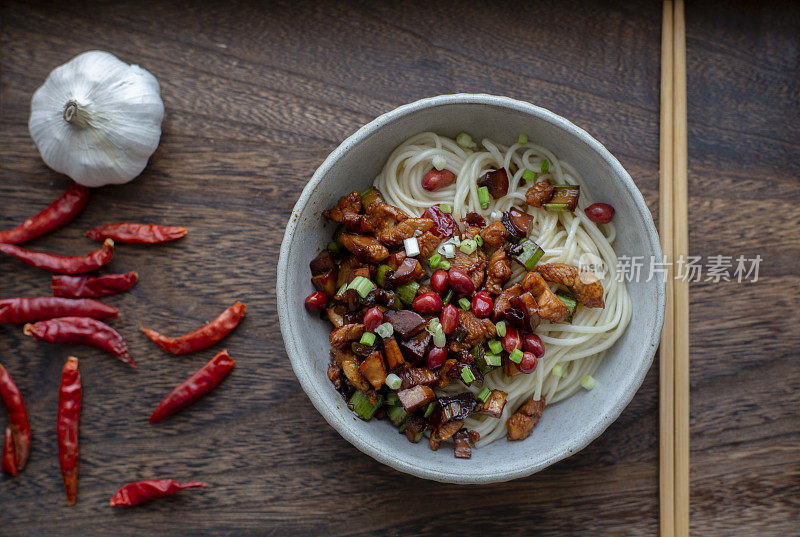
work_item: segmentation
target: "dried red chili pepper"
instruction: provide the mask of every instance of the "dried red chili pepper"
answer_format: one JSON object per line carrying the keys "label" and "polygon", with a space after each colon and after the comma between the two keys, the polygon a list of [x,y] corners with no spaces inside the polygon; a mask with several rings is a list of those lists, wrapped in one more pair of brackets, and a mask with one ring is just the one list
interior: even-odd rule
{"label": "dried red chili pepper", "polygon": [[16,457],[14,445],[13,433],[11,427],[6,427],[2,455],[2,459],[0,459],[0,470],[17,476],[18,470],[16,462]]}
{"label": "dried red chili pepper", "polygon": [[79,276],[53,275],[51,285],[54,296],[78,298],[96,298],[110,295],[128,290],[139,280],[136,272],[128,272],[121,274],[110,274],[97,277],[91,276]]}
{"label": "dried red chili pepper", "polygon": [[42,211],[26,220],[14,229],[0,232],[0,243],[17,244],[31,240],[68,223],[78,215],[88,202],[90,195],[90,189],[74,182],[66,192]]}
{"label": "dried red chili pepper", "polygon": [[16,467],[20,470],[24,467],[30,451],[31,439],[31,432],[27,414],[21,394],[19,390],[4,367],[0,364],[0,396],[6,408],[9,419],[9,425],[11,429],[14,443],[14,450],[16,458]]}
{"label": "dried red chili pepper", "polygon": [[62,371],[57,421],[57,434],[61,471],[67,497],[68,505],[74,505],[76,501],[78,469],[78,428],[82,390],[80,374],[78,367],[78,359],[74,357],[69,357]]}
{"label": "dried red chili pepper", "polygon": [[182,227],[163,226],[152,224],[126,223],[114,223],[92,228],[85,233],[86,236],[94,240],[99,241],[109,238],[119,242],[145,244],[153,244],[174,241],[179,239],[187,234],[187,230]]}
{"label": "dried red chili pepper", "polygon": [[0,300],[0,323],[25,323],[61,317],[71,316],[90,317],[98,319],[114,318],[118,316],[118,309],[95,300],[49,297],[20,297]]}
{"label": "dried red chili pepper", "polygon": [[201,487],[203,488],[209,486],[205,483],[201,482],[188,482],[183,484],[171,479],[161,479],[157,480],[141,481],[128,484],[124,486],[110,499],[110,506],[136,506],[156,499],[174,494],[187,488]]}
{"label": "dried red chili pepper", "polygon": [[172,338],[164,336],[154,330],[144,327],[142,329],[146,336],[163,349],[168,352],[175,354],[186,354],[207,348],[219,342],[234,329],[245,315],[246,307],[243,303],[237,302],[225,311],[213,321],[194,331],[179,337]]}
{"label": "dried red chili pepper", "polygon": [[137,366],[126,344],[119,333],[103,322],[87,317],[62,317],[25,325],[23,333],[32,337],[37,340],[51,343],[72,344],[81,344],[95,347],[112,353],[122,361],[136,368]]}
{"label": "dried red chili pepper", "polygon": [[181,383],[166,396],[158,406],[149,419],[150,424],[156,423],[176,413],[197,401],[204,395],[214,389],[230,372],[235,364],[234,360],[228,355],[227,350],[223,350],[188,379]]}
{"label": "dried red chili pepper", "polygon": [[35,267],[61,274],[81,274],[93,271],[109,263],[113,257],[114,251],[114,244],[111,239],[107,239],[101,248],[84,256],[67,256],[27,250],[11,244],[0,244],[0,251],[5,253]]}

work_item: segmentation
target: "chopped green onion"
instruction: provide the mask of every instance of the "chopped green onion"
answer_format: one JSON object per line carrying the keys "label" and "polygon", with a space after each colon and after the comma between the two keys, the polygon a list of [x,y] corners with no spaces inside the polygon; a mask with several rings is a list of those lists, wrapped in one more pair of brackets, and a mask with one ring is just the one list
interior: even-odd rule
{"label": "chopped green onion", "polygon": [[435,253],[428,259],[430,268],[435,269],[439,267],[441,260],[441,255],[437,253]]}
{"label": "chopped green onion", "polygon": [[543,159],[541,163],[541,173],[544,174],[548,173],[549,169],[549,162],[547,159]]}
{"label": "chopped green onion", "polygon": [[443,306],[445,306],[449,304],[452,300],[454,296],[454,291],[451,289],[449,289],[445,296],[443,300]]}
{"label": "chopped green onion", "polygon": [[436,406],[436,401],[431,401],[428,405],[424,413],[423,417],[427,418],[428,417],[432,414]]}
{"label": "chopped green onion", "polygon": [[512,256],[516,261],[522,265],[529,271],[533,270],[538,262],[544,254],[544,250],[536,243],[529,239],[525,239],[515,247],[514,252],[519,251],[521,252]]}
{"label": "chopped green onion", "polygon": [[571,323],[577,306],[577,302],[574,296],[563,291],[558,291],[556,295],[567,307],[569,311],[569,315],[567,317],[563,322],[567,323]]}
{"label": "chopped green onion", "polygon": [[519,145],[523,145],[527,144],[529,139],[527,134],[523,133],[519,135],[518,139],[518,143]]}
{"label": "chopped green onion", "polygon": [[500,341],[496,340],[491,340],[488,342],[488,346],[490,350],[493,354],[499,354],[501,353],[503,349],[502,344]]}
{"label": "chopped green onion", "polygon": [[565,203],[546,203],[542,205],[544,209],[551,212],[570,212],[569,205]]}
{"label": "chopped green onion", "polygon": [[470,301],[467,298],[461,297],[458,302],[460,307],[464,310],[467,311],[470,309],[471,305]]}
{"label": "chopped green onion", "polygon": [[387,414],[394,425],[398,427],[404,424],[409,415],[407,411],[401,406],[390,406],[387,410]]}
{"label": "chopped green onion", "polygon": [[491,195],[489,194],[488,187],[482,186],[477,189],[478,198],[481,208],[484,209],[488,208],[491,201]]}
{"label": "chopped green onion", "polygon": [[438,318],[434,317],[429,321],[427,329],[432,335],[443,330],[440,322]]}
{"label": "chopped green onion", "polygon": [[423,436],[423,432],[420,432],[416,434],[414,440],[413,438],[412,443],[419,443]]}
{"label": "chopped green onion", "polygon": [[386,376],[385,382],[388,387],[393,390],[399,390],[402,384],[402,380],[397,374],[391,373]]}
{"label": "chopped green onion", "polygon": [[369,294],[376,286],[368,279],[362,276],[356,276],[350,283],[347,287],[347,289],[355,289],[359,294],[362,298],[366,298]]}
{"label": "chopped green onion", "polygon": [[334,241],[332,241],[328,243],[327,248],[329,251],[335,254],[340,252],[341,250],[341,246],[338,242]]}
{"label": "chopped green onion", "polygon": [[438,267],[444,270],[448,270],[452,267],[451,266],[450,262],[446,259],[442,259]]}
{"label": "chopped green onion", "polygon": [[476,380],[474,374],[469,366],[462,368],[460,375],[463,380],[466,384],[470,384],[472,382]]}
{"label": "chopped green onion", "polygon": [[390,265],[382,264],[378,267],[376,274],[376,282],[381,288],[385,288],[386,284],[386,275],[391,269]]}
{"label": "chopped green onion", "polygon": [[499,321],[499,322],[495,324],[495,326],[496,332],[498,336],[503,337],[506,335],[506,322],[504,321]]}
{"label": "chopped green onion", "polygon": [[487,388],[485,386],[477,396],[477,399],[484,403],[487,401],[492,391]]}
{"label": "chopped green onion", "polygon": [[457,134],[456,143],[460,146],[466,149],[476,147],[477,144],[475,143],[470,135],[464,132]]}
{"label": "chopped green onion", "polygon": [[381,338],[386,339],[393,335],[393,324],[386,322],[376,327],[375,331]]}
{"label": "chopped green onion", "polygon": [[412,281],[398,287],[396,290],[396,294],[405,305],[410,305],[413,301],[420,286],[418,282]]}
{"label": "chopped green onion", "polygon": [[339,289],[336,294],[336,296],[342,296],[346,290],[347,288],[347,284],[343,284]]}
{"label": "chopped green onion", "polygon": [[432,163],[434,167],[438,170],[441,170],[446,166],[447,162],[446,158],[440,155],[437,155],[432,158]]}
{"label": "chopped green onion", "polygon": [[535,180],[535,172],[529,169],[525,169],[522,176],[524,180],[531,181]]}
{"label": "chopped green onion", "polygon": [[375,334],[371,332],[364,332],[359,342],[363,345],[371,346],[374,345],[376,338]]}
{"label": "chopped green onion", "polygon": [[484,242],[482,236],[478,234],[479,235],[476,235],[474,239],[478,247],[484,246],[483,245]]}
{"label": "chopped green onion", "polygon": [[597,384],[596,379],[595,379],[590,375],[586,375],[581,381],[581,385],[584,389],[588,390],[592,390],[596,385]]}
{"label": "chopped green onion", "polygon": [[498,354],[486,354],[484,357],[486,364],[490,366],[500,366],[502,362],[502,357]]}
{"label": "chopped green onion", "polygon": [[446,335],[441,330],[433,334],[433,343],[435,347],[443,348],[446,344]]}
{"label": "chopped green onion", "polygon": [[486,364],[485,359],[483,355],[477,357],[474,362],[474,366],[484,375],[488,374],[490,371],[490,367]]}
{"label": "chopped green onion", "polygon": [[356,391],[351,398],[349,402],[349,405],[358,416],[363,419],[369,421],[373,416],[383,401],[382,395],[378,395],[378,400],[376,404],[370,403],[367,395],[361,391]]}
{"label": "chopped green onion", "polygon": [[444,204],[444,203],[439,205],[439,208],[442,213],[448,214],[452,213],[452,207],[448,204]]}
{"label": "chopped green onion", "polygon": [[560,364],[556,364],[552,369],[551,371],[554,377],[561,377],[563,373],[563,370],[561,365]]}
{"label": "chopped green onion", "polygon": [[459,248],[462,252],[468,255],[473,253],[477,248],[477,242],[473,239],[467,239],[462,241]]}
{"label": "chopped green onion", "polygon": [[402,405],[396,392],[392,391],[389,391],[386,396],[385,401],[386,406],[402,406]]}
{"label": "chopped green onion", "polygon": [[512,362],[519,364],[522,360],[523,357],[523,353],[519,348],[515,349],[510,353],[509,358]]}

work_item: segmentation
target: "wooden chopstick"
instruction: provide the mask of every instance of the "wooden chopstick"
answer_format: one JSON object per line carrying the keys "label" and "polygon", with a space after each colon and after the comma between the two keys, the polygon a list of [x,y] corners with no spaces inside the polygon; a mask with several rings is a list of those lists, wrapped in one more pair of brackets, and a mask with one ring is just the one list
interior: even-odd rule
{"label": "wooden chopstick", "polygon": [[[674,537],[674,402],[673,275],[671,266],[667,264],[666,285],[666,305],[664,322],[659,351],[659,490],[659,501],[660,537]],[[671,0],[666,0],[663,6],[661,74],[660,160],[659,203],[659,224],[662,250],[667,261],[673,261],[673,92],[673,4]]]}
{"label": "wooden chopstick", "polygon": [[[675,466],[675,536],[689,537],[689,420],[690,416],[689,395],[689,278],[683,277],[674,280],[674,371]],[[673,81],[673,203],[674,255],[676,260],[688,260],[688,204],[687,169],[688,165],[686,85],[686,50],[684,0],[675,0],[674,12]]]}

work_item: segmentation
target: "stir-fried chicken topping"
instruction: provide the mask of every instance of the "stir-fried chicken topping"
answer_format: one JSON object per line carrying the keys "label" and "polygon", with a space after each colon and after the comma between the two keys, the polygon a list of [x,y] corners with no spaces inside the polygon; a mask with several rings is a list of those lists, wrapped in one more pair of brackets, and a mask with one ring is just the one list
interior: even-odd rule
{"label": "stir-fried chicken topping", "polygon": [[510,277],[512,273],[511,264],[506,252],[503,248],[498,248],[489,259],[487,267],[486,285],[486,289],[491,295],[499,294],[503,291],[503,286]]}
{"label": "stir-fried chicken topping", "polygon": [[544,204],[550,202],[554,193],[554,186],[547,180],[535,183],[526,193],[526,204],[535,207],[540,207]]}
{"label": "stir-fried chicken topping", "polygon": [[346,215],[357,215],[361,210],[361,196],[358,191],[354,191],[340,198],[336,206],[323,212],[324,217],[339,223],[344,222]]}
{"label": "stir-fried chicken topping", "polygon": [[585,306],[595,308],[604,308],[603,295],[603,289],[602,284],[596,276],[591,272],[582,270],[575,266],[559,263],[551,263],[542,265],[536,267],[536,271],[547,281],[563,285],[570,289],[579,303]]}
{"label": "stir-fried chicken topping", "polygon": [[545,405],[544,397],[535,402],[532,397],[527,402],[520,407],[520,409],[507,420],[507,436],[508,440],[521,440],[527,438],[531,433],[533,428],[541,418]]}

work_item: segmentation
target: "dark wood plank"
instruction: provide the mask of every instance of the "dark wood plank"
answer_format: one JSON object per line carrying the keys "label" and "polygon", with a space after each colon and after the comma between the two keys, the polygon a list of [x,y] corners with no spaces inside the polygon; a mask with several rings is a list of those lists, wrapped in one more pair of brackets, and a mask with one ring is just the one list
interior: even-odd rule
{"label": "dark wood plank", "polygon": [[[51,69],[86,49],[105,49],[152,71],[160,81],[167,112],[161,144],[144,174],[129,185],[101,188],[75,223],[31,245],[65,254],[93,248],[81,231],[111,218],[186,224],[190,236],[169,246],[120,248],[111,269],[140,271],[141,281],[131,292],[107,299],[124,313],[113,325],[127,338],[141,367],[137,373],[97,351],[41,345],[21,336],[19,327],[0,326],[0,356],[27,397],[34,433],[34,450],[21,476],[0,478],[0,531],[4,536],[65,534],[166,535],[226,534],[235,535],[418,535],[434,533],[580,535],[592,530],[611,535],[654,535],[657,525],[657,373],[655,369],[619,420],[583,452],[535,476],[505,484],[473,488],[430,483],[391,470],[362,455],[327,426],[298,386],[282,346],[275,311],[275,262],[290,207],[314,169],[341,140],[381,112],[425,96],[465,90],[503,94],[540,104],[584,126],[623,161],[655,213],[657,205],[660,8],[656,3],[549,2],[484,6],[459,2],[380,4],[353,1],[338,3],[119,2],[87,3],[3,2],[0,21],[0,228],[6,228],[50,202],[68,183],[42,165],[26,128],[30,97]],[[780,468],[797,460],[797,367],[791,357],[798,347],[795,272],[797,216],[797,122],[780,121],[798,110],[797,66],[784,53],[797,45],[797,20],[775,9],[748,8],[716,19],[716,11],[702,5],[689,9],[692,252],[762,253],[764,280],[752,286],[700,284],[693,286],[693,529],[705,533],[784,535],[798,507],[791,500],[797,476]],[[142,323],[177,332],[206,321],[237,299],[249,304],[247,319],[223,344],[237,361],[237,369],[214,394],[159,426],[148,426],[146,417],[164,394],[214,353],[175,358],[156,350],[137,330]],[[57,463],[54,424],[60,366],[69,352],[81,356],[85,387],[78,505],[66,508]],[[163,476],[205,479],[213,486],[130,511],[110,510],[106,500],[126,481]],[[0,257],[0,296],[46,294],[50,276]],[[779,226],[774,217],[776,204],[786,215]],[[720,322],[719,311],[733,312]]]}

